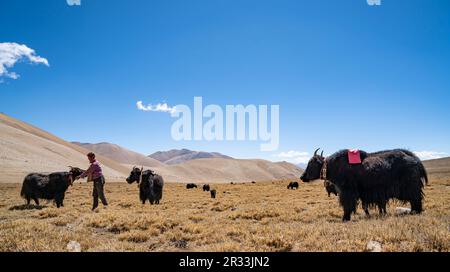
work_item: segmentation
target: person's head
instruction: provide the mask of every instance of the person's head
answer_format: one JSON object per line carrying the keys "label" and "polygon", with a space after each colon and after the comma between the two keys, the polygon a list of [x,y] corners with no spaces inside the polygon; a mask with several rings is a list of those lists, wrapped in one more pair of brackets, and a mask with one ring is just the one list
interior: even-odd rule
{"label": "person's head", "polygon": [[95,160],[95,154],[92,152],[91,152],[87,154],[88,160],[89,158],[90,163],[93,163]]}

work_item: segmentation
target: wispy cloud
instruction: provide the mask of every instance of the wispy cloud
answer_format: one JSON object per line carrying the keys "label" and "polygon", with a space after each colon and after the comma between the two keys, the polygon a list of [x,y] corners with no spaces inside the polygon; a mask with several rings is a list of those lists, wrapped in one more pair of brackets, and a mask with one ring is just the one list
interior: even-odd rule
{"label": "wispy cloud", "polygon": [[36,55],[34,50],[23,44],[11,43],[6,42],[4,43],[0,43],[0,77],[4,77],[14,79],[18,79],[19,75],[14,72],[7,71],[12,68],[16,63],[23,60],[27,60],[31,63],[38,64],[43,64],[49,66],[48,60]]}
{"label": "wispy cloud", "polygon": [[422,160],[428,160],[437,159],[445,157],[447,157],[449,154],[445,152],[429,151],[415,151],[414,153]]}
{"label": "wispy cloud", "polygon": [[303,152],[291,150],[292,151],[283,152],[274,155],[274,157],[296,164],[306,164],[309,160],[311,156],[310,156],[308,152]]}
{"label": "wispy cloud", "polygon": [[142,101],[138,101],[136,104],[138,109],[144,111],[162,112],[173,113],[177,110],[176,109],[175,107],[171,107],[166,103],[159,103],[155,105],[149,104],[147,106],[143,105],[143,103]]}
{"label": "wispy cloud", "polygon": [[81,4],[81,0],[66,0],[67,4],[70,6],[75,6],[73,5],[80,6]]}

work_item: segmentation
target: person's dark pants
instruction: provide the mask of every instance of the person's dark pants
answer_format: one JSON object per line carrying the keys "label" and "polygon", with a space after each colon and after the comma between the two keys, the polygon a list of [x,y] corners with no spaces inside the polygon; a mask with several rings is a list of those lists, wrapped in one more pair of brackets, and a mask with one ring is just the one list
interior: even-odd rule
{"label": "person's dark pants", "polygon": [[104,188],[105,180],[103,176],[93,180],[94,184],[93,189],[93,195],[92,193],[93,199],[93,210],[97,208],[99,203],[98,202],[99,197],[103,205],[108,205],[104,193]]}

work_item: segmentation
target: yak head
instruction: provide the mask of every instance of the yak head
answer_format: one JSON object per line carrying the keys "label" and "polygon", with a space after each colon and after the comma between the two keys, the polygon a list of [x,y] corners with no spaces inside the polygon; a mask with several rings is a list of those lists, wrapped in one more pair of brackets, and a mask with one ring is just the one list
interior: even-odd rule
{"label": "yak head", "polygon": [[132,171],[131,171],[130,175],[126,180],[128,184],[131,184],[135,182],[139,183],[141,177],[142,171],[143,173],[143,168],[140,169],[136,167],[133,167]]}
{"label": "yak head", "polygon": [[318,152],[320,148],[314,152],[314,156],[310,159],[306,168],[304,172],[300,178],[303,182],[308,182],[319,179],[321,174],[321,170],[324,163],[325,158],[323,156],[323,152],[319,155],[316,153]]}
{"label": "yak head", "polygon": [[72,187],[73,183],[73,181],[83,173],[86,171],[77,167],[67,166],[70,168],[69,173],[69,183]]}

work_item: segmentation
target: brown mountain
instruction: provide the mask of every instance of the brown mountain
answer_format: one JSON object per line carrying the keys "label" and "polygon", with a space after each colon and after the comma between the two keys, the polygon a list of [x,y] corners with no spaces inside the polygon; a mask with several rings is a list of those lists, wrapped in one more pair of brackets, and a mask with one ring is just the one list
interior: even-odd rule
{"label": "brown mountain", "polygon": [[446,178],[446,179],[450,178],[450,157],[446,157],[448,158],[444,158],[438,159],[425,161],[423,162],[425,166],[430,177],[437,178]]}
{"label": "brown mountain", "polygon": [[265,181],[288,179],[295,179],[299,177],[303,171],[294,165],[286,162],[280,162],[276,163],[264,160],[254,159],[248,159],[244,160],[236,159],[212,158],[200,159],[191,160],[181,164],[171,165],[159,168],[154,168],[155,171],[161,174],[170,181],[177,182],[211,183],[238,182]]}
{"label": "brown mountain", "polygon": [[216,158],[233,159],[230,157],[217,152],[212,152],[194,151],[186,149],[176,150],[178,149],[174,149],[167,151],[159,151],[148,156],[165,164],[170,165],[180,164],[188,161],[198,159]]}
{"label": "brown mountain", "polygon": [[87,143],[71,142],[93,152],[104,156],[123,164],[130,165],[140,166],[155,167],[160,167],[164,164],[159,161],[136,152],[131,151],[124,148],[115,144],[104,142],[95,144]]}
{"label": "brown mountain", "polygon": [[[291,164],[283,162],[277,163],[261,160],[239,160],[217,153],[182,151],[186,153],[167,159],[174,161],[175,158],[190,158],[185,162],[172,165],[167,165],[135,152],[130,151],[114,144],[104,143],[93,145],[67,142],[50,133],[0,113],[0,183],[17,183],[22,182],[24,177],[31,172],[43,172],[66,171],[68,165],[87,168],[89,164],[85,155],[91,150],[97,153],[97,157],[102,164],[105,175],[109,181],[119,181],[123,182],[131,169],[130,162],[148,169],[150,168],[163,175],[167,182],[204,182],[212,183],[235,182],[264,181],[298,178],[302,170]],[[203,153],[212,154],[213,158],[201,158]]]}
{"label": "brown mountain", "polygon": [[[89,151],[81,147],[65,141],[43,130],[3,114],[0,114],[0,183],[18,182],[22,182],[25,175],[31,172],[44,172],[67,171],[69,165],[86,169],[89,165],[86,155]],[[102,162],[106,178],[111,179],[123,179],[127,172],[127,168],[116,162],[100,155],[98,158]]]}

